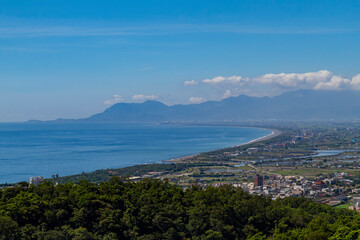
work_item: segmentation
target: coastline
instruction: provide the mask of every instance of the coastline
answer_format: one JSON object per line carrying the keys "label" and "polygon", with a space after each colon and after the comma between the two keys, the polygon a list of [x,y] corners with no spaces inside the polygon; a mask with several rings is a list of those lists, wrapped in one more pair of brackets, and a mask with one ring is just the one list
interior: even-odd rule
{"label": "coastline", "polygon": [[234,146],[235,147],[243,146],[245,145],[254,143],[270,139],[277,136],[281,134],[281,131],[272,129],[266,129],[264,130],[268,130],[272,131],[272,133],[266,136],[255,139],[245,143]]}
{"label": "coastline", "polygon": [[[182,163],[186,161],[191,163],[191,159],[203,153],[215,151],[223,149],[229,149],[245,145],[248,145],[253,144],[260,141],[264,141],[279,135],[280,131],[272,129],[263,128],[257,127],[245,127],[239,126],[237,127],[246,128],[254,128],[261,129],[269,131],[271,131],[271,133],[262,137],[257,138],[244,143],[227,147],[223,148],[217,148],[207,151],[197,153],[183,156],[175,158],[168,159],[157,162],[157,163],[161,164],[172,163]],[[143,165],[152,164],[150,163],[141,163],[139,164],[132,165],[130,166],[122,167],[120,168],[133,167],[139,165]],[[9,183],[5,182],[0,184],[1,185],[8,185],[6,184],[12,185],[16,183],[17,182]],[[95,172],[99,170],[104,170],[102,169],[99,169],[92,171],[86,173],[90,173]],[[62,177],[72,176],[78,174],[71,174],[69,175],[65,175]],[[112,168],[103,168],[106,169],[114,169]]]}
{"label": "coastline", "polygon": [[[272,133],[268,135],[252,140],[245,143],[244,143],[230,147],[227,147],[227,149],[230,148],[234,148],[246,145],[253,144],[258,142],[267,140],[280,135],[281,133],[281,131],[273,129],[259,128],[261,129],[268,130],[272,131]],[[186,155],[186,156],[174,158],[168,160],[160,161],[163,163],[177,163],[185,161],[202,154],[202,153],[198,153],[196,154]],[[209,152],[219,150],[221,149],[215,149],[213,150],[207,152]],[[202,152],[204,153],[206,152]]]}

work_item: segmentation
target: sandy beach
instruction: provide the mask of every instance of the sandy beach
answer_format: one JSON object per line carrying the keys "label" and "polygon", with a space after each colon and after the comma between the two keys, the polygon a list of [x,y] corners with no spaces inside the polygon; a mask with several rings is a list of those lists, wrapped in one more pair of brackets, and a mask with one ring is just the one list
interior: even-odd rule
{"label": "sandy beach", "polygon": [[233,147],[236,147],[241,146],[249,144],[251,144],[261,141],[267,140],[277,136],[281,133],[280,131],[271,129],[263,129],[265,130],[269,130],[273,132],[269,135],[255,139],[250,141],[246,143],[240,144]]}

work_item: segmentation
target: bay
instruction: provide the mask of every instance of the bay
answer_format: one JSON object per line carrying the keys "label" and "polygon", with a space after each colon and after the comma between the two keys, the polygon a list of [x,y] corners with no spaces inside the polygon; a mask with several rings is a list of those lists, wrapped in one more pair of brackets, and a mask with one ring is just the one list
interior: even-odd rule
{"label": "bay", "polygon": [[50,177],[54,174],[62,176],[109,168],[119,168],[139,164],[152,163],[207,151],[238,145],[271,134],[271,131],[263,129],[220,126],[194,126],[172,125],[138,124],[38,124],[2,123],[0,127],[0,183],[11,183],[21,181],[28,181],[29,177],[36,176]]}

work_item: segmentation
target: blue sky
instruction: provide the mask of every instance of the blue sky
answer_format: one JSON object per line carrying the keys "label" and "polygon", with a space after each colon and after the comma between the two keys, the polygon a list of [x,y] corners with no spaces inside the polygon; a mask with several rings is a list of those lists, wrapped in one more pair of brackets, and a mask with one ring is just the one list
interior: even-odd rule
{"label": "blue sky", "polygon": [[80,1],[0,0],[0,122],[34,119],[76,118],[85,117],[103,110],[116,102],[138,102],[153,99],[169,104],[197,103],[208,100],[220,100],[226,97],[244,94],[255,96],[272,96],[287,91],[301,89],[360,89],[360,1],[253,1],[199,1],[176,0],[160,1]]}

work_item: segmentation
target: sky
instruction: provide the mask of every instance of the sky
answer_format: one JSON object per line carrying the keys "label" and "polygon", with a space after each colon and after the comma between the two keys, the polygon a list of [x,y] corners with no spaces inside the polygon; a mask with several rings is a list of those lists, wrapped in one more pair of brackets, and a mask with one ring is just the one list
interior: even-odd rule
{"label": "sky", "polygon": [[0,122],[13,122],[33,119],[46,120],[61,118],[83,118],[102,111],[116,103],[123,102],[142,102],[148,100],[157,100],[170,105],[197,103],[245,94],[251,96],[275,96],[287,91],[302,89],[327,90],[360,90],[360,1],[344,0],[261,1],[257,0],[229,1],[211,0],[135,0],[129,1],[109,0],[105,1],[75,0],[0,0]]}

